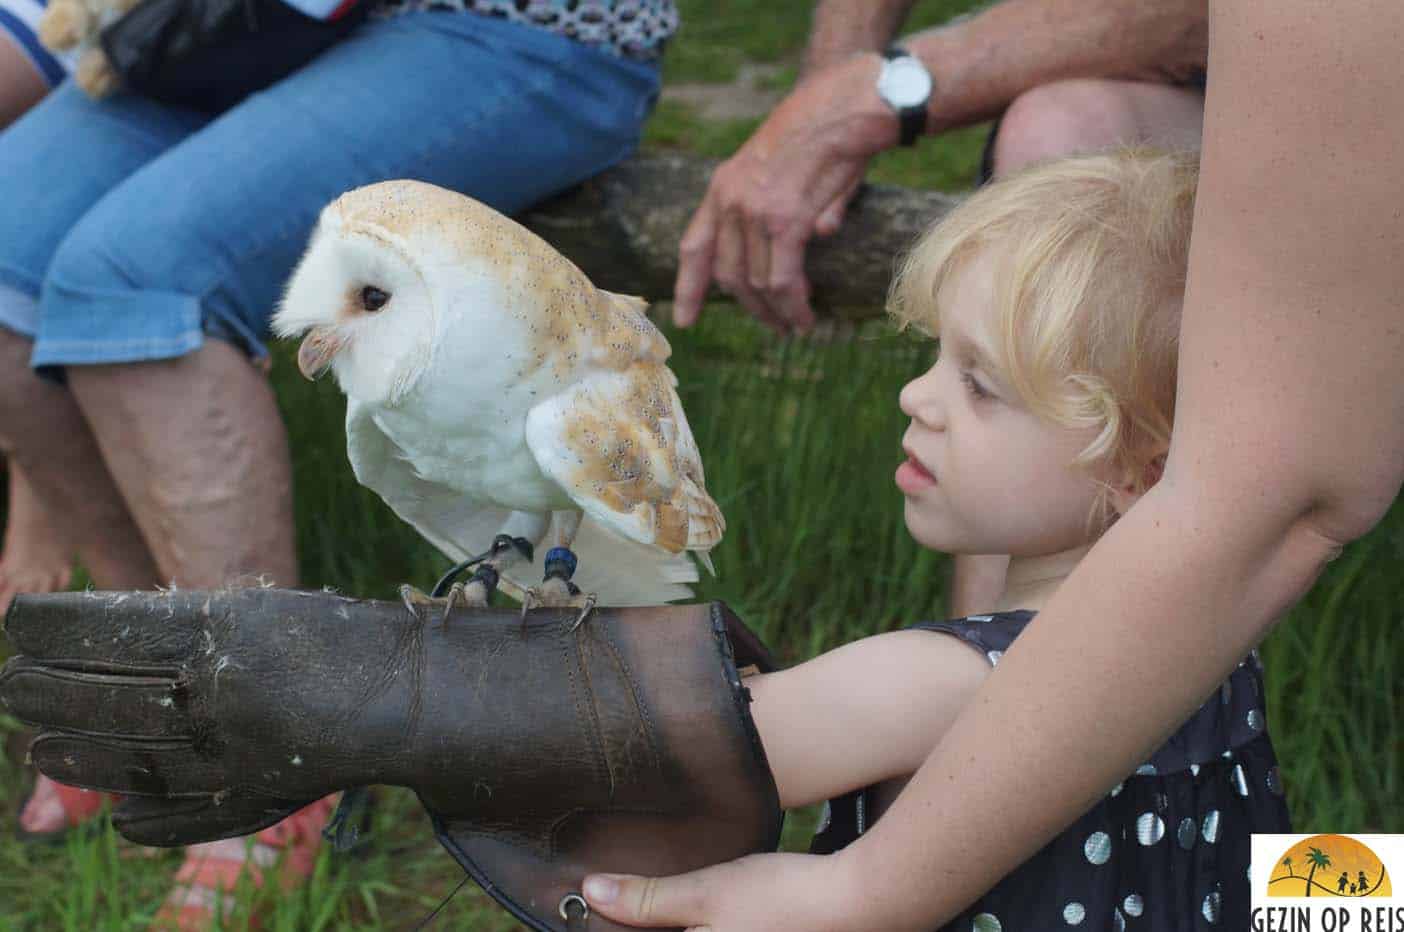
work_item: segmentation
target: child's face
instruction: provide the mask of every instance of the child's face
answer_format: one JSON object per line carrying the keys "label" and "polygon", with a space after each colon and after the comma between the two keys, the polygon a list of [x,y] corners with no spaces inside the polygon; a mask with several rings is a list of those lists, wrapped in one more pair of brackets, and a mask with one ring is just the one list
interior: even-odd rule
{"label": "child's face", "polygon": [[905,520],[911,534],[923,546],[954,553],[1032,556],[1057,553],[1089,542],[1089,518],[1099,486],[1083,471],[1069,464],[1096,436],[1095,429],[1069,430],[1036,417],[986,361],[993,358],[993,261],[980,255],[958,270],[942,290],[941,349],[933,368],[903,388],[899,406],[912,420],[902,442],[908,459],[898,468],[895,479],[905,498]]}

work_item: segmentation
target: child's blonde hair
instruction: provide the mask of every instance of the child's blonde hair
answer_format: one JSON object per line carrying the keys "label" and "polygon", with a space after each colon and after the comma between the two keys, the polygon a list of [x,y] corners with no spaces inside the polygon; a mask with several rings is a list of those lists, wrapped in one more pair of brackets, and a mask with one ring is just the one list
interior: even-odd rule
{"label": "child's blonde hair", "polygon": [[1140,492],[1153,481],[1146,470],[1168,446],[1174,408],[1179,320],[1184,291],[1197,171],[1196,154],[1125,149],[1044,164],[980,189],[924,234],[905,258],[889,295],[889,311],[903,327],[911,325],[939,339],[941,290],[951,277],[979,254],[994,259],[996,375],[1008,383],[1035,414],[1069,428],[1099,428],[1098,436],[1079,454],[1075,463],[1101,476],[1130,476]]}

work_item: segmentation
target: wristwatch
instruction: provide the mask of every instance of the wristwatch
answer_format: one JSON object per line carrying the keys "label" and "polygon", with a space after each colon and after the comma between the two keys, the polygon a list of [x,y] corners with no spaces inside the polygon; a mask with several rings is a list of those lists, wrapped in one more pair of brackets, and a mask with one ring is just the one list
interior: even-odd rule
{"label": "wristwatch", "polygon": [[900,120],[900,146],[912,146],[924,130],[927,118],[927,107],[933,88],[933,80],[925,66],[907,50],[895,45],[889,47],[883,52],[884,60],[877,84],[877,92],[884,102],[893,108]]}

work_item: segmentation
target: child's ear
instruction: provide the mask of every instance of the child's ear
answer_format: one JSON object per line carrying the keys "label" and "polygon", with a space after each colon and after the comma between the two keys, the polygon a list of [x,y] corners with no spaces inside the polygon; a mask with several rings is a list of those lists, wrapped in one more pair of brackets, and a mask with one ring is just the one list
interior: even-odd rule
{"label": "child's ear", "polygon": [[1159,481],[1163,473],[1166,461],[1166,452],[1160,452],[1138,468],[1128,469],[1112,487],[1111,503],[1118,515],[1124,515],[1141,496]]}

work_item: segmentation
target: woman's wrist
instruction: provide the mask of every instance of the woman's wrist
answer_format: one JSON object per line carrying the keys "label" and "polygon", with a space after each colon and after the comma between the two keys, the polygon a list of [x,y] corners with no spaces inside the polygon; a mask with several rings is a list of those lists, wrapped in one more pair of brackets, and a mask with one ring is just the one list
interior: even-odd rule
{"label": "woman's wrist", "polygon": [[938,924],[934,922],[914,926],[910,925],[909,909],[896,909],[910,898],[901,891],[884,890],[883,880],[886,876],[869,860],[869,848],[861,838],[839,851],[821,858],[828,864],[824,887],[830,899],[830,915],[834,916],[833,932],[866,932],[879,928],[887,932],[926,932]]}

